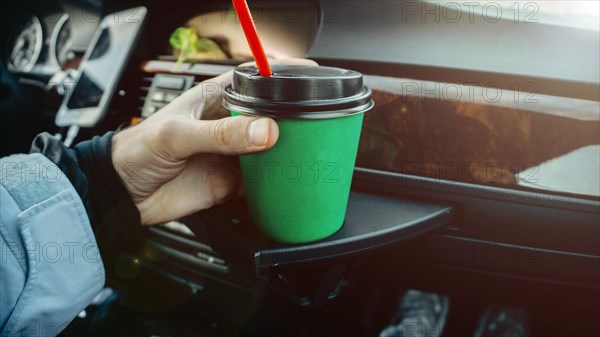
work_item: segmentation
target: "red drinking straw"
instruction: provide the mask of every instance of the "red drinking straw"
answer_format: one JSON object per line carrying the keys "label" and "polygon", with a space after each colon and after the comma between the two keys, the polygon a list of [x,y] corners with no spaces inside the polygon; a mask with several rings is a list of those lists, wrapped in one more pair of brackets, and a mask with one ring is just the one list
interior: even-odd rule
{"label": "red drinking straw", "polygon": [[266,56],[263,47],[252,18],[250,10],[247,4],[246,0],[232,0],[235,9],[242,26],[245,35],[258,68],[260,76],[272,77],[272,72]]}

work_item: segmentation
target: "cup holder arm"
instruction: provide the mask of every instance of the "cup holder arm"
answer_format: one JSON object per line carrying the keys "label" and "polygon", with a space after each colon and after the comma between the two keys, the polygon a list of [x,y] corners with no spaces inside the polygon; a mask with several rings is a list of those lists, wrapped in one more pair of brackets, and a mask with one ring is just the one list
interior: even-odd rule
{"label": "cup holder arm", "polygon": [[273,242],[259,233],[250,220],[244,199],[234,199],[223,205],[195,214],[186,223],[197,236],[206,238],[209,244],[232,268],[240,271],[252,278],[258,279],[267,271],[278,266],[333,261],[345,256],[375,249],[429,232],[440,227],[450,225],[455,213],[451,206],[415,201],[411,201],[357,192],[351,192],[344,225],[336,234],[319,241],[310,243],[293,245]]}

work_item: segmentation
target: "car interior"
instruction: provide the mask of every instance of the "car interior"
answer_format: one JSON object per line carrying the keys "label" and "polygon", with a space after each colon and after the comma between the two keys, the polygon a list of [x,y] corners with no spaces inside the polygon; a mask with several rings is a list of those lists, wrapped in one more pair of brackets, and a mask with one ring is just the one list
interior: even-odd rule
{"label": "car interior", "polygon": [[[308,58],[322,65],[355,70],[363,74],[365,84],[372,89],[375,108],[365,114],[346,217],[342,229],[326,239],[306,244],[279,244],[264,237],[253,225],[243,196],[179,220],[152,227],[139,227],[130,241],[130,252],[120,257],[105,288],[61,334],[67,336],[600,336],[600,11],[599,1],[440,1],[424,0],[358,1],[300,0],[286,1],[248,0],[255,22],[269,59]],[[0,5],[0,157],[28,152],[34,136],[45,131],[73,144],[113,130],[141,123],[193,86],[254,60],[230,0],[145,0],[5,0]],[[209,47],[190,56],[179,44],[178,37],[191,32]],[[422,321],[406,322],[406,318],[418,311]]]}

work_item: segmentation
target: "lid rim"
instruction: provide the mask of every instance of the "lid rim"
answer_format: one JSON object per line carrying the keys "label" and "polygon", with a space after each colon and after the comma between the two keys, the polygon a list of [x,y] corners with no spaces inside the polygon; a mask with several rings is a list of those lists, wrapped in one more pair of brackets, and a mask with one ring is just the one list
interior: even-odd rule
{"label": "lid rim", "polygon": [[259,104],[267,106],[279,106],[284,107],[297,106],[299,105],[313,107],[336,105],[350,104],[353,102],[359,102],[367,100],[372,94],[372,90],[367,86],[363,86],[360,92],[354,95],[341,98],[323,99],[310,99],[293,101],[271,100],[259,97],[255,97],[238,93],[230,84],[224,91],[224,96],[227,100],[231,100],[233,102],[242,102],[248,104]]}
{"label": "lid rim", "polygon": [[269,117],[275,119],[306,120],[317,120],[347,117],[370,111],[375,105],[372,99],[367,103],[357,106],[349,108],[323,111],[307,111],[307,110],[299,112],[283,112],[280,110],[255,109],[233,104],[233,103],[227,101],[223,101],[222,106],[230,111],[236,112],[245,115],[264,117]]}
{"label": "lid rim", "polygon": [[273,76],[269,77],[259,76],[256,67],[239,67],[235,69],[232,83],[225,88],[222,103],[225,108],[242,114],[287,119],[327,119],[347,116],[368,111],[374,106],[371,88],[364,85],[362,74],[353,70],[330,67],[279,65],[273,67]]}

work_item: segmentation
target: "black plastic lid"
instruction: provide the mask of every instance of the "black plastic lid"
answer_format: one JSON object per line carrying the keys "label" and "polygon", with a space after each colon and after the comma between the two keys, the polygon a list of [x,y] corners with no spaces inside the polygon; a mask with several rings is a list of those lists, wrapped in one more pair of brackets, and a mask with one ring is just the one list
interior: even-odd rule
{"label": "black plastic lid", "polygon": [[355,71],[329,67],[281,65],[272,66],[273,76],[269,77],[260,76],[256,67],[239,67],[234,70],[233,84],[225,89],[223,106],[232,111],[245,114],[291,119],[326,119],[346,116],[368,111],[373,107],[370,88],[364,86],[362,74]]}

